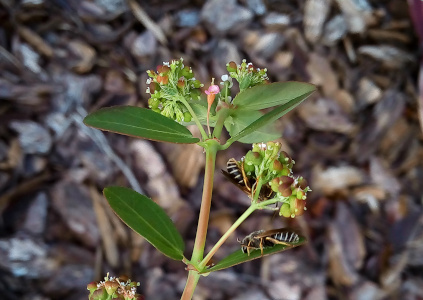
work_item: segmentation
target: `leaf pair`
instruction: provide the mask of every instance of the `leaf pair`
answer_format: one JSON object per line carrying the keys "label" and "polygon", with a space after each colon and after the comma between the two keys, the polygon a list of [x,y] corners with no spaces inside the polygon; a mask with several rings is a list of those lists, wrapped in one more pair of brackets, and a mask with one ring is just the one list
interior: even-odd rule
{"label": "leaf pair", "polygon": [[[163,209],[148,197],[142,195],[131,189],[117,186],[104,188],[104,194],[109,204],[118,216],[133,230],[142,236],[158,250],[170,258],[177,260],[183,260],[183,254],[185,247],[184,242],[182,238],[171,219],[167,215]],[[202,273],[207,273],[224,269],[261,257],[261,252],[259,249],[253,251],[248,255],[244,253],[240,249],[231,254],[212,267],[201,272]],[[300,241],[291,246],[280,245],[276,245],[270,248],[265,248],[263,252],[264,256],[287,250],[305,243],[305,238],[300,236]]]}
{"label": "leaf pair", "polygon": [[[272,123],[297,106],[315,91],[315,86],[311,84],[298,82],[278,82],[273,84],[260,85],[243,91],[237,95],[233,101],[233,112],[229,113],[232,118],[230,122],[225,122],[225,126],[231,135],[230,142],[239,141],[245,143],[250,143],[265,142],[277,139],[281,136],[281,133],[276,131]],[[259,111],[271,107],[276,107],[268,113],[264,114]]]}
{"label": "leaf pair", "polygon": [[[315,86],[310,84],[298,82],[281,82],[257,86],[243,91],[237,95],[233,101],[233,105],[230,109],[229,115],[224,124],[231,136],[230,142],[239,141],[246,143],[263,142],[274,140],[282,135],[272,129],[272,123],[302,102],[315,90]],[[84,120],[85,124],[92,127],[131,136],[153,140],[176,143],[196,143],[200,140],[192,136],[191,132],[184,126],[164,116],[149,109],[130,106],[117,106],[99,110],[87,116]],[[201,123],[205,124],[207,109],[199,103],[193,103],[192,107],[197,114]],[[258,110],[276,107],[265,115]],[[216,119],[211,118],[213,126]]]}

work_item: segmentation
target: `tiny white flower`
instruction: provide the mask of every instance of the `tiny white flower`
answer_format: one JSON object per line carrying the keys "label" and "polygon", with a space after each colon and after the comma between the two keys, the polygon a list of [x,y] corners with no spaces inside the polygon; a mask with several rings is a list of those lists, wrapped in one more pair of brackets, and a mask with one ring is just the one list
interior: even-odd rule
{"label": "tiny white flower", "polygon": [[152,78],[148,78],[146,81],[146,84],[150,84],[152,82]]}

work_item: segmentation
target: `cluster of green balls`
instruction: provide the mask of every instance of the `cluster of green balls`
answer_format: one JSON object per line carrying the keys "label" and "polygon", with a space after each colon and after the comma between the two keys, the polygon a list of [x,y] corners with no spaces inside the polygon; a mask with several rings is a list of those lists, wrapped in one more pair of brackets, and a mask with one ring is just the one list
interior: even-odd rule
{"label": "cluster of green balls", "polygon": [[268,82],[267,69],[265,68],[263,69],[255,68],[252,63],[247,63],[244,58],[239,66],[233,61],[229,62],[226,66],[229,73],[229,76],[238,81],[239,85],[241,91],[254,86]]}
{"label": "cluster of green balls", "polygon": [[92,282],[87,285],[87,288],[90,292],[89,296],[89,300],[144,300],[144,296],[136,293],[136,288],[141,284],[138,282],[132,282],[127,276],[113,277],[109,277],[109,273],[104,279],[104,281]]}
{"label": "cluster of green balls", "polygon": [[281,143],[269,142],[265,143],[253,144],[253,149],[246,154],[243,160],[243,165],[244,171],[247,177],[261,180],[262,185],[268,185],[276,195],[272,198],[279,198],[282,203],[279,214],[285,217],[293,217],[302,215],[306,209],[306,204],[307,192],[312,190],[307,185],[307,181],[302,177],[293,177],[292,168],[295,163],[287,153],[281,150]]}
{"label": "cluster of green balls", "polygon": [[146,82],[148,87],[146,92],[152,96],[148,101],[149,106],[152,110],[172,119],[178,122],[190,122],[192,117],[185,106],[180,101],[181,97],[187,100],[199,100],[201,93],[200,89],[203,85],[200,81],[195,79],[194,74],[191,68],[183,64],[183,59],[181,59],[163,63],[164,64],[157,67],[157,71],[152,70],[148,70],[147,73],[149,77]]}

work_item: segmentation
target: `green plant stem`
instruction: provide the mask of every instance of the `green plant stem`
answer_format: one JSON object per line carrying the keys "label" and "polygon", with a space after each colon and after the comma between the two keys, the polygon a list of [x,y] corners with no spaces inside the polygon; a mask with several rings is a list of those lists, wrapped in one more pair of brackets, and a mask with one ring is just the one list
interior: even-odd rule
{"label": "green plant stem", "polygon": [[203,140],[205,140],[209,137],[208,136],[205,131],[198,118],[191,106],[189,104],[184,97],[180,96],[178,100],[179,100],[183,103],[190,113],[194,121],[199,129],[202,136]]}
{"label": "green plant stem", "polygon": [[225,120],[226,120],[230,113],[230,111],[228,108],[222,107],[218,112],[218,119],[216,123],[215,127],[213,130],[213,136],[218,139],[220,139]]}
{"label": "green plant stem", "polygon": [[253,197],[253,202],[255,202],[256,203],[258,199],[262,185],[263,185],[263,181],[260,177],[256,184],[254,193]]}
{"label": "green plant stem", "polygon": [[204,180],[202,200],[199,217],[197,230],[191,262],[196,265],[202,260],[203,256],[208,225],[210,212],[212,192],[213,186],[213,180],[214,176],[216,155],[219,144],[216,140],[207,140],[205,143],[206,157],[205,172],[205,176]]}
{"label": "green plant stem", "polygon": [[188,300],[192,299],[193,294],[200,277],[201,275],[197,273],[199,272],[193,271],[189,271],[189,274],[187,280],[182,296],[181,295],[181,300]]}
{"label": "green plant stem", "polygon": [[237,220],[219,240],[213,247],[207,255],[201,262],[199,266],[200,269],[204,268],[213,256],[227,239],[244,220],[253,212],[257,209],[257,205],[253,203]]}

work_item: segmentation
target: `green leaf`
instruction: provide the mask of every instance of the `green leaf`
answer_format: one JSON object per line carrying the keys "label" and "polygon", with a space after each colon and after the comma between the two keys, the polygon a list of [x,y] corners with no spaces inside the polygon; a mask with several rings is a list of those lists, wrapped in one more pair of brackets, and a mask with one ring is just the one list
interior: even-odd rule
{"label": "green leaf", "polygon": [[196,143],[200,140],[192,136],[191,132],[182,125],[164,116],[149,109],[131,106],[113,106],[115,107],[104,108],[90,114],[84,119],[84,123],[89,126],[99,129],[136,137],[159,141],[178,143]]}
{"label": "green leaf", "polygon": [[[233,114],[225,120],[225,127],[231,136],[235,136],[241,131],[249,125],[264,115],[262,112],[256,111],[244,111],[234,110]],[[246,143],[253,143],[266,142],[274,140],[282,136],[282,132],[277,132],[272,123],[268,125],[262,127],[255,131],[240,139],[239,142]]]}
{"label": "green leaf", "polygon": [[275,106],[283,105],[294,99],[302,98],[304,99],[309,96],[312,92],[316,90],[315,86],[309,83],[297,82],[291,81],[293,82],[278,82],[269,84],[259,85],[245,90],[241,92],[234,98],[233,103],[234,105],[243,110],[259,110]]}
{"label": "green leaf", "polygon": [[291,100],[287,103],[276,108],[267,113],[252,123],[241,131],[230,138],[226,143],[228,145],[232,144],[233,142],[237,141],[264,126],[272,123],[294,108],[307,98],[313,91],[310,91],[307,95],[303,95],[297,98]]}
{"label": "green leaf", "polygon": [[[225,269],[233,266],[239,264],[256,259],[262,257],[260,248],[252,251],[251,251],[249,257],[247,253],[243,253],[241,249],[240,249],[230,254],[224,258],[211,268],[205,269],[202,273],[207,273]],[[295,247],[302,245],[307,242],[305,237],[300,236],[300,240],[296,243],[290,246],[282,245],[274,245],[273,247],[263,248],[263,256],[269,255],[288,250]]]}
{"label": "green leaf", "polygon": [[105,188],[103,192],[109,204],[117,215],[133,230],[142,236],[158,250],[172,259],[179,260],[183,260],[184,243],[182,238],[172,221],[161,207],[149,198],[140,194],[133,190],[128,188],[115,186]]}
{"label": "green leaf", "polygon": [[[190,101],[188,102],[197,116],[199,121],[202,125],[207,125],[207,102],[205,101],[201,102],[197,101]],[[217,118],[216,115],[211,114],[209,120],[211,128],[212,127],[214,127],[216,123]],[[195,124],[192,120],[189,124]]]}

